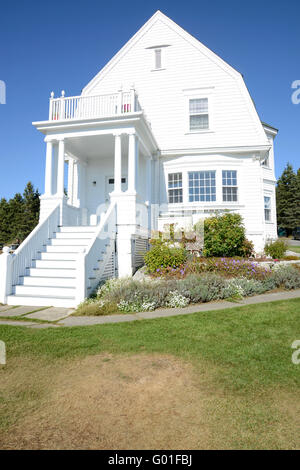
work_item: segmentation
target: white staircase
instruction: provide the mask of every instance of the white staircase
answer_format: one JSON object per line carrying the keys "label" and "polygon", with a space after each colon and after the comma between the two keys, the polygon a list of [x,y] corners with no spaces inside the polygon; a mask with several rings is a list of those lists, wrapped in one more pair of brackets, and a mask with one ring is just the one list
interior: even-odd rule
{"label": "white staircase", "polygon": [[[59,228],[37,254],[36,259],[32,259],[26,267],[26,272],[24,276],[20,276],[17,285],[13,286],[13,294],[7,297],[7,302],[10,305],[57,306],[62,307],[71,308],[76,306],[76,296],[77,260],[79,253],[84,251],[95,236],[96,227],[86,226],[66,226]],[[103,250],[95,260],[96,267],[104,256],[107,245],[105,243]],[[93,284],[93,278],[89,277],[90,284]]]}

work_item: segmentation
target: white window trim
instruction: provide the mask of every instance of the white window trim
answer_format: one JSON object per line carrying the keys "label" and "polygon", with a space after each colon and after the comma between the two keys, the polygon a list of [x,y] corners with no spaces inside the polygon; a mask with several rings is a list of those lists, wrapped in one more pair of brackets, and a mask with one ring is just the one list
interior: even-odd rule
{"label": "white window trim", "polygon": [[[184,191],[185,182],[184,177],[185,179],[185,172],[181,170],[171,170],[166,173],[166,184],[167,200],[167,204],[173,207],[180,206],[183,204],[184,204],[185,196],[185,189]],[[171,174],[175,174],[177,173],[181,173],[181,178],[182,184],[181,188],[169,188],[169,175]],[[169,199],[169,190],[173,190],[171,189],[181,189],[182,191],[182,202],[170,202]]]}
{"label": "white window trim", "polygon": [[[274,223],[273,216],[274,218],[273,202],[273,198],[271,194],[269,193],[264,193],[263,198],[263,205],[264,223],[267,224],[272,224]],[[270,198],[270,220],[266,220],[265,215],[265,205],[264,198],[266,197]]]}
{"label": "white window trim", "polygon": [[[213,86],[208,88],[196,89],[184,90],[185,102],[185,109],[184,113],[185,125],[185,134],[197,134],[210,133],[214,132],[214,90]],[[190,130],[190,120],[189,103],[190,99],[202,99],[207,97],[208,101],[208,115],[209,127],[206,129]]]}
{"label": "white window trim", "polygon": [[[185,207],[197,208],[197,206],[202,205],[209,207],[219,206],[217,208],[230,208],[235,209],[243,206],[240,176],[241,176],[240,170],[224,164],[224,166],[218,168],[212,165],[206,166],[194,164],[183,165],[170,165],[165,171],[167,203],[172,207],[176,207],[180,208]],[[195,171],[216,171],[216,201],[197,201],[189,202],[189,180],[188,173]],[[237,171],[237,201],[223,201],[222,170]],[[182,173],[182,203],[169,203],[168,190],[169,189],[168,184],[169,175],[174,173]],[[273,212],[273,199],[271,195],[271,219]],[[269,193],[264,195],[270,197]],[[265,222],[268,223],[273,223],[273,219],[271,222]]]}
{"label": "white window trim", "polygon": [[[222,168],[220,171],[221,179],[221,199],[222,203],[227,204],[239,204],[239,197],[240,193],[239,186],[239,173],[237,169],[226,168]],[[236,186],[223,186],[223,171],[235,171],[236,173],[236,179],[237,183]],[[223,187],[226,188],[226,187],[237,188],[237,201],[224,201],[223,198]]]}

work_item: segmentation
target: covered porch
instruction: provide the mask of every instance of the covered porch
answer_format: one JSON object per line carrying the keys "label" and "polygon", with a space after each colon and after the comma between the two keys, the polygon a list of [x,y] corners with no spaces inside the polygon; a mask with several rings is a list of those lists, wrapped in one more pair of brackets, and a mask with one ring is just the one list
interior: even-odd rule
{"label": "covered porch", "polygon": [[[50,99],[51,114],[49,120],[33,123],[38,130],[45,134],[46,150],[45,179],[45,191],[41,198],[41,220],[47,216],[57,202],[61,200],[61,225],[98,225],[111,202],[117,202],[128,207],[131,206],[133,211],[130,217],[130,224],[146,225],[151,228],[150,216],[144,213],[143,220],[137,221],[136,204],[144,206],[147,212],[151,204],[155,202],[154,174],[157,163],[157,145],[151,131],[150,126],[141,110],[132,112],[130,107],[126,107],[127,112],[118,113],[109,116],[76,118],[70,119],[53,119],[53,104]],[[120,105],[123,112],[125,107]]]}

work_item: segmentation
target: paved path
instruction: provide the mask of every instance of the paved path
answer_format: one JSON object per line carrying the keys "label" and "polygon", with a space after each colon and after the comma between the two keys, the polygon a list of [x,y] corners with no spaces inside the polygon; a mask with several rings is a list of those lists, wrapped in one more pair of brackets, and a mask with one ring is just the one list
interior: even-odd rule
{"label": "paved path", "polygon": [[[142,312],[134,314],[125,314],[101,316],[70,316],[74,310],[68,309],[49,307],[51,308],[40,307],[40,311],[30,314],[23,313],[23,318],[34,318],[36,322],[1,319],[1,316],[7,316],[8,310],[4,310],[0,311],[0,325],[23,326],[35,328],[82,326],[101,324],[128,322],[139,320],[184,315],[200,312],[212,311],[249,305],[289,299],[300,298],[300,289],[297,290],[271,293],[264,294],[246,298],[239,302],[234,302],[222,301],[200,304],[193,304],[181,309],[180,308],[174,309],[161,309],[151,312]],[[48,321],[48,323],[37,323],[38,320]],[[21,310],[26,309],[30,307],[17,307]],[[51,324],[50,322],[56,322]],[[33,308],[38,309],[38,307]]]}

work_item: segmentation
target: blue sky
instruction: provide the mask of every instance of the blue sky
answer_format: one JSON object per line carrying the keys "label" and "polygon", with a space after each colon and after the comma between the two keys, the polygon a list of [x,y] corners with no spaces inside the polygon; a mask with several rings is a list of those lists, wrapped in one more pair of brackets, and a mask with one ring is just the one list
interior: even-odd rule
{"label": "blue sky", "polygon": [[280,129],[275,149],[277,177],[289,160],[297,169],[300,165],[300,148],[299,141],[300,105],[293,105],[291,99],[291,85],[294,80],[300,80],[300,37],[299,30],[300,2],[296,0],[278,1],[271,0],[245,2],[240,0],[215,0],[211,2],[189,1],[150,1],[146,3],[139,1],[126,2],[122,1],[105,2],[94,0],[76,1],[72,0],[54,0],[50,2],[16,0],[12,2],[1,2],[0,13],[0,80],[5,81],[7,89],[6,105],[0,104],[0,197],[12,197],[16,191],[22,192],[26,183],[30,180],[43,192],[44,185],[45,146],[42,135],[31,126],[32,121],[47,119],[49,94],[53,89],[57,96],[63,88],[68,96],[77,95],[88,82],[138,29],[159,9],[206,45],[243,74],[261,119]]}

